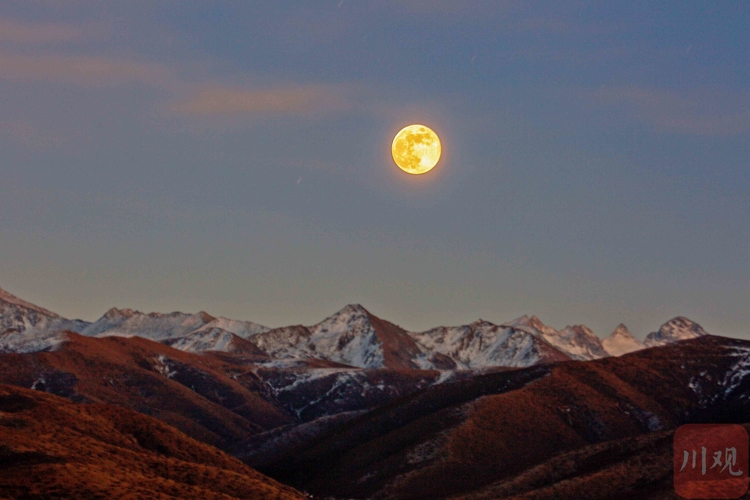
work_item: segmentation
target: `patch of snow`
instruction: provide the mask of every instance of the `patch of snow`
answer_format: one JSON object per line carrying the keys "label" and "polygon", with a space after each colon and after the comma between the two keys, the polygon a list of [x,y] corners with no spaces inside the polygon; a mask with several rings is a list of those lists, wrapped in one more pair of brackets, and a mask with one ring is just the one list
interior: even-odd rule
{"label": "patch of snow", "polygon": [[541,360],[536,338],[526,331],[507,325],[499,326],[483,320],[479,320],[469,325],[450,327],[440,327],[424,332],[410,334],[416,341],[430,351],[439,353],[450,358],[456,362],[458,369],[476,369],[490,367],[524,367],[536,364]]}
{"label": "patch of snow", "polygon": [[725,399],[737,388],[750,373],[750,348],[738,347],[734,347],[732,355],[740,358],[726,373],[721,384],[725,389],[723,395]]}
{"label": "patch of snow", "polygon": [[206,313],[188,314],[177,312],[167,314],[157,313],[146,314],[128,309],[121,310],[112,308],[102,318],[84,328],[82,334],[88,336],[100,337],[107,336],[138,336],[158,341],[187,335],[215,319]]}
{"label": "patch of snow", "polygon": [[61,345],[68,340],[68,336],[64,332],[56,330],[50,331],[41,331],[34,329],[28,329],[21,332],[10,330],[0,334],[0,353],[28,353],[44,351],[54,351],[60,348]]}
{"label": "patch of snow", "polygon": [[232,352],[234,347],[234,334],[219,328],[213,328],[208,330],[200,329],[181,337],[176,337],[167,341],[168,345],[174,348],[184,351],[198,353],[208,351]]}
{"label": "patch of snow", "polygon": [[219,317],[197,329],[196,332],[209,331],[217,328],[227,332],[229,332],[242,338],[247,339],[258,334],[272,330],[270,328],[248,321],[233,320],[227,318]]}
{"label": "patch of snow", "polygon": [[169,365],[169,358],[163,355],[159,355],[153,360],[155,361],[154,368],[156,371],[170,379],[176,375],[177,371],[172,369]]}

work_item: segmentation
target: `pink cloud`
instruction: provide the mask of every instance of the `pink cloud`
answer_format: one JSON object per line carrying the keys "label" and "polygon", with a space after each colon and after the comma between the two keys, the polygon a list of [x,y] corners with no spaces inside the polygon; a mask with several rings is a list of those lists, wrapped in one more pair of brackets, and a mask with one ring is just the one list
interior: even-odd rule
{"label": "pink cloud", "polygon": [[137,82],[161,86],[167,86],[174,83],[171,71],[165,66],[155,63],[147,63],[103,57],[48,55],[24,55],[0,53],[0,80],[28,81],[35,80],[70,83],[83,86],[95,86]]}

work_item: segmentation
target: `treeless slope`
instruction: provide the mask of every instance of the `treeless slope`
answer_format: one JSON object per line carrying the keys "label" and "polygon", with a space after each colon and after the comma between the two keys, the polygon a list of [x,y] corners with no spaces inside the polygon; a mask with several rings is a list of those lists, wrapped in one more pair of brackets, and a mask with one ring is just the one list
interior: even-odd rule
{"label": "treeless slope", "polygon": [[261,470],[283,481],[318,494],[349,498],[435,499],[466,494],[512,478],[559,455],[584,449],[588,446],[673,429],[684,422],[745,422],[750,403],[743,395],[750,391],[750,342],[714,337],[703,338],[614,358],[585,362],[569,362],[484,376],[456,384],[443,384],[394,402],[347,423]]}
{"label": "treeless slope", "polygon": [[[258,391],[244,386],[226,373],[243,368],[214,356],[187,353],[156,342],[138,337],[119,337],[91,338],[67,332],[69,340],[58,351],[0,355],[0,382],[46,391],[79,402],[101,402],[123,406],[155,417],[206,443],[224,448],[241,439],[292,421],[291,417],[280,408],[265,400]],[[243,379],[252,378],[252,372]]]}
{"label": "treeless slope", "polygon": [[194,440],[162,422],[132,411],[103,404],[77,404],[56,396],[0,384],[0,498],[77,498],[224,499],[241,498],[289,500],[305,498],[302,494],[270,479],[214,448]]}
{"label": "treeless slope", "polygon": [[[457,497],[452,500],[489,500],[499,498],[519,500],[544,500],[550,498],[565,500],[577,500],[583,498],[591,500],[629,500],[635,498],[646,500],[679,499],[673,487],[673,447],[674,429],[591,445],[571,452],[561,454],[510,479],[493,484],[479,491]],[[750,429],[750,424],[744,424],[745,429]],[[750,493],[741,497],[750,499]]]}

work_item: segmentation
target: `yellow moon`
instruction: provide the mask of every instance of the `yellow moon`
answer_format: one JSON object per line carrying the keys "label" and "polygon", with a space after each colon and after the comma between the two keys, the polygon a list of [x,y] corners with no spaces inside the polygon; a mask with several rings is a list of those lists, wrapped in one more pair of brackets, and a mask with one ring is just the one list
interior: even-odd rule
{"label": "yellow moon", "polygon": [[423,174],[434,168],[440,159],[442,148],[439,138],[433,130],[426,126],[417,124],[404,127],[395,137],[392,144],[392,156],[397,166],[405,172],[412,174]]}

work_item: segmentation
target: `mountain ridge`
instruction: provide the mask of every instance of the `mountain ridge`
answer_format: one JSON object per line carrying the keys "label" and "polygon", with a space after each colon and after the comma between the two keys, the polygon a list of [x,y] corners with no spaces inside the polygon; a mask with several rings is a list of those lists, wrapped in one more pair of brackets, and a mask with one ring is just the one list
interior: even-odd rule
{"label": "mountain ridge", "polygon": [[624,325],[619,325],[609,337],[601,339],[584,325],[567,326],[559,330],[546,325],[536,316],[525,315],[499,325],[480,319],[467,325],[439,326],[420,332],[410,332],[395,324],[376,316],[360,304],[350,304],[312,326],[299,325],[270,328],[253,322],[216,317],[204,311],[193,314],[180,312],[162,313],[144,313],[136,310],[112,308],[94,322],[69,320],[0,289],[0,351],[15,352],[55,349],[66,338],[59,331],[66,330],[88,336],[138,336],[164,343],[189,352],[217,351],[258,356],[281,360],[315,359],[362,369],[386,368],[440,370],[484,369],[494,367],[520,367],[567,360],[590,360],[619,355],[645,348],[707,335],[700,325],[682,316],[671,319],[641,342],[634,338]]}

